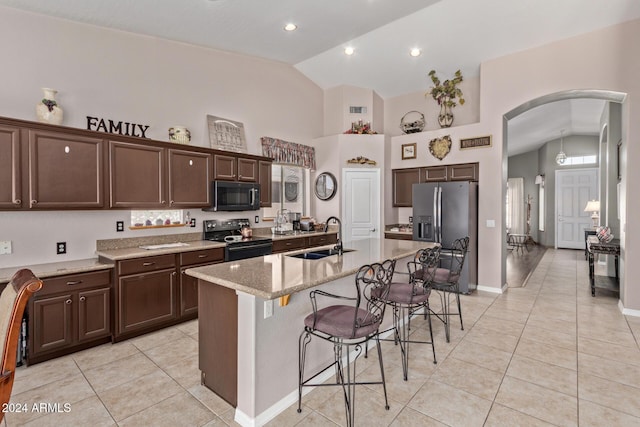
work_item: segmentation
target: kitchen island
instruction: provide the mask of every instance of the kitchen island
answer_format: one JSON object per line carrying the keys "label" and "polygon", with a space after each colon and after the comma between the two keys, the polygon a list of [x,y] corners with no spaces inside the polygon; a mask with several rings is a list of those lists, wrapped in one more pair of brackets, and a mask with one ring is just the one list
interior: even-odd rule
{"label": "kitchen island", "polygon": [[[398,259],[396,271],[406,271],[406,263],[418,249],[429,247],[434,243],[385,239],[365,239],[344,243],[344,248],[354,251],[315,260],[301,259],[290,256],[304,251],[283,253],[221,264],[189,269],[185,273],[199,279],[199,362],[203,384],[236,407],[235,421],[244,426],[263,425],[297,400],[298,362],[298,339],[303,327],[303,320],[312,310],[307,290],[319,288],[329,292],[355,296],[355,274],[362,265],[389,259]],[[317,341],[310,344],[307,360],[309,373],[333,358],[333,348]],[[291,295],[289,304],[281,307],[274,298]],[[384,324],[391,324],[390,315]]]}

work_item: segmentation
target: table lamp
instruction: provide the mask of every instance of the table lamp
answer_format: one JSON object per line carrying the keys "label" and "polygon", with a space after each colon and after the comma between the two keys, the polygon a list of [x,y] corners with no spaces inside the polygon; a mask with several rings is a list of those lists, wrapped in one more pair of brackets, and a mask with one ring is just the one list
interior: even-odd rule
{"label": "table lamp", "polygon": [[599,218],[599,217],[598,213],[600,209],[600,202],[596,200],[592,200],[587,202],[587,204],[584,210],[586,212],[592,212],[591,218],[592,220],[592,225],[594,229],[598,226]]}

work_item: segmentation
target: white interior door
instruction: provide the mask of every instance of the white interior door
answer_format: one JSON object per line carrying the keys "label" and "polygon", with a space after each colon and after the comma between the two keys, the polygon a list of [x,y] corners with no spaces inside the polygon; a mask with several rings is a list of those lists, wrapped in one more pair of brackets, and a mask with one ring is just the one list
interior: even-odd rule
{"label": "white interior door", "polygon": [[380,169],[357,169],[343,169],[343,180],[344,184],[343,199],[343,222],[345,241],[355,240],[367,238],[378,238],[380,234]]}
{"label": "white interior door", "polygon": [[556,171],[556,207],[557,211],[556,232],[556,247],[561,248],[584,249],[585,241],[584,228],[591,228],[591,212],[583,212],[588,200],[598,199],[597,184],[597,169],[593,169],[563,170]]}

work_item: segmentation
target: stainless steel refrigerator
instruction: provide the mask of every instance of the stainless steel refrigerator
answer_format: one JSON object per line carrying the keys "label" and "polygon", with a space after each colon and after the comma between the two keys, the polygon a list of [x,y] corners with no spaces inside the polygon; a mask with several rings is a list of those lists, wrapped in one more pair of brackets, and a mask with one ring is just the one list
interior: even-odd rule
{"label": "stainless steel refrigerator", "polygon": [[[470,285],[473,290],[477,285],[477,232],[478,228],[477,209],[477,182],[455,181],[457,182],[440,182],[413,184],[412,190],[413,210],[413,240],[435,242],[441,243],[443,249],[450,249],[453,241],[466,236],[470,237],[469,248],[459,283],[460,293],[469,293]],[[449,262],[446,256],[446,251],[443,251],[441,265],[448,266]]]}

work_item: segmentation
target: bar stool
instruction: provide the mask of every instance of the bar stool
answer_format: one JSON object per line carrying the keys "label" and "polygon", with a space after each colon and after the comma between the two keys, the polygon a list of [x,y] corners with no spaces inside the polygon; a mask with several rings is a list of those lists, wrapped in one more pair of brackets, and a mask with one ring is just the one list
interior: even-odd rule
{"label": "bar stool", "polygon": [[[352,297],[333,294],[320,290],[309,292],[313,311],[304,320],[304,329],[299,338],[299,370],[298,413],[301,413],[302,388],[306,386],[341,386],[344,394],[347,426],[353,427],[355,419],[355,385],[363,385],[382,384],[385,398],[385,409],[389,410],[384,373],[382,354],[379,342],[379,328],[383,320],[386,304],[380,300],[372,297],[372,291],[384,296],[388,293],[389,285],[395,267],[395,260],[388,260],[382,263],[376,263],[362,266],[355,275],[356,296]],[[380,382],[356,382],[356,359],[362,352],[362,348],[371,338],[376,340],[381,378]],[[313,336],[333,344],[334,361],[311,376],[305,379],[306,350]],[[336,383],[311,383],[315,378],[335,366],[336,376]],[[318,309],[318,296],[344,301],[352,301],[350,305],[332,305]]]}
{"label": "bar stool", "polygon": [[[432,313],[444,323],[445,331],[446,341],[450,343],[450,316],[459,316],[461,326],[461,330],[464,330],[460,299],[459,280],[461,275],[469,245],[469,237],[455,239],[450,249],[441,249],[441,253],[439,266],[432,271],[428,271],[428,276],[432,277],[432,283],[431,287],[439,293],[443,310],[439,313]],[[451,312],[451,296],[455,296],[458,312]]]}
{"label": "bar stool", "polygon": [[[409,343],[431,344],[433,356],[433,364],[437,363],[432,328],[429,303],[432,282],[438,265],[440,247],[420,249],[414,256],[414,260],[407,263],[409,278],[408,283],[396,282],[391,282],[387,296],[379,294],[379,290],[374,290],[374,296],[391,306],[393,313],[393,326],[394,336],[393,340],[400,348],[402,360],[404,381],[408,381]],[[429,328],[430,341],[411,340],[409,336],[410,320],[422,308]]]}

